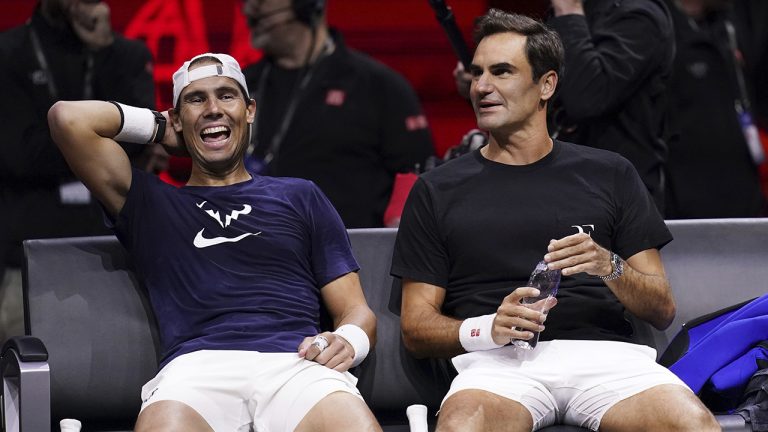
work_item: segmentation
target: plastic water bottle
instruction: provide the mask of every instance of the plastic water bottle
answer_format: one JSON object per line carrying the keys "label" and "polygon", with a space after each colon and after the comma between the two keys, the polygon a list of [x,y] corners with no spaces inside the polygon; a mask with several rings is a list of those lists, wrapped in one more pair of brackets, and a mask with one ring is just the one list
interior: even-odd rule
{"label": "plastic water bottle", "polygon": [[410,432],[428,432],[427,413],[427,406],[419,404],[415,404],[407,407],[406,414],[409,422]]}
{"label": "plastic water bottle", "polygon": [[[540,295],[536,297],[528,297],[523,299],[522,303],[535,310],[547,314],[553,302],[549,300],[556,296],[561,278],[561,274],[560,270],[549,270],[545,261],[540,261],[533,271],[528,282],[527,286],[535,288],[540,291]],[[534,332],[534,337],[529,340],[514,340],[513,344],[519,348],[530,350],[534,349],[537,344],[539,337],[539,332]]]}
{"label": "plastic water bottle", "polygon": [[82,426],[80,421],[75,419],[62,419],[60,422],[60,432],[80,432]]}

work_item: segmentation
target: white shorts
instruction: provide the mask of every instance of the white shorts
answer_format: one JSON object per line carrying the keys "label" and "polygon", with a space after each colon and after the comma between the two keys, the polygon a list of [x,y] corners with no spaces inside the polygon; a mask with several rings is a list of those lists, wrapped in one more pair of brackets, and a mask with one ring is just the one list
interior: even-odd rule
{"label": "white shorts", "polygon": [[484,390],[521,403],[530,411],[533,419],[533,431],[557,423],[570,424],[597,430],[603,415],[616,403],[657,385],[674,384],[687,387],[680,379],[666,368],[655,362],[656,351],[648,346],[610,341],[556,340],[538,343],[534,351],[523,350],[510,346],[492,350],[472,352],[454,357],[453,362],[459,374],[453,381],[450,389],[443,401],[460,390],[475,389]]}
{"label": "white shorts", "polygon": [[188,405],[198,412],[216,432],[244,431],[271,432],[293,431],[312,407],[327,395],[339,391],[351,393],[362,399],[356,385],[357,380],[350,372],[341,373],[314,362],[300,358],[297,353],[262,353],[249,351],[215,350],[203,350],[179,356],[163,367],[155,377],[142,387],[142,410],[154,402],[165,400],[179,401]]}

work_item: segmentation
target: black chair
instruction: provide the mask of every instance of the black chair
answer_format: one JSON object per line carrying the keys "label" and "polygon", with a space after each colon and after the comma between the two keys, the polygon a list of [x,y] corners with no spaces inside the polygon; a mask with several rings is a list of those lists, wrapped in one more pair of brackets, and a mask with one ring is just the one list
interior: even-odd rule
{"label": "black chair", "polygon": [[410,404],[424,404],[428,406],[430,423],[434,423],[434,417],[443,395],[447,392],[450,381],[444,364],[423,360],[417,360],[406,352],[401,341],[399,309],[399,281],[388,275],[397,229],[350,229],[350,239],[354,254],[361,268],[359,274],[367,302],[377,317],[377,344],[365,361],[354,372],[358,379],[358,387],[386,432],[409,431],[405,410]]}
{"label": "black chair", "polygon": [[[677,303],[677,315],[671,326],[664,332],[656,330],[646,323],[629,316],[636,330],[635,340],[656,348],[660,356],[685,322],[712,311],[753,298],[768,291],[768,231],[768,219],[752,219],[670,220],[667,224],[675,239],[662,250],[662,257]],[[397,229],[362,229],[349,231],[355,255],[361,266],[360,276],[367,300],[378,319],[377,345],[369,357],[355,372],[359,378],[358,387],[387,431],[408,431],[404,408],[413,403],[427,404],[432,425],[436,411],[449,383],[448,363],[418,361],[405,351],[401,341],[399,315],[400,291],[399,281],[388,275]],[[725,432],[749,432],[753,429],[739,415],[720,415],[716,418]],[[546,432],[587,430],[579,427],[559,425],[542,429]],[[739,285],[733,289],[722,289],[735,283]]]}
{"label": "black chair", "polygon": [[[62,418],[76,418],[83,422],[85,430],[132,430],[141,402],[139,394],[142,385],[154,376],[157,368],[159,340],[154,317],[145,290],[134,274],[124,249],[114,237],[83,237],[63,239],[31,240],[24,242],[25,264],[23,271],[25,321],[26,333],[41,340],[47,350],[50,369],[50,410],[42,406],[37,407],[33,416],[23,409],[20,421],[21,431],[47,431]],[[20,398],[22,407],[41,402],[24,394],[32,388],[21,388]],[[13,350],[5,350],[2,358],[3,370],[15,362],[6,355]],[[49,423],[45,428],[25,427],[35,421],[42,423]],[[6,411],[6,424],[14,413]],[[43,418],[50,411],[50,419]]]}
{"label": "black chair", "polygon": [[661,354],[684,324],[699,317],[768,293],[768,218],[744,218],[734,219],[671,220],[666,223],[675,239],[660,251],[670,284],[677,302],[677,314],[667,331],[655,333],[655,342]]}
{"label": "black chair", "polygon": [[[51,430],[63,418],[76,418],[83,422],[84,430],[97,431],[132,430],[141,403],[140,390],[142,385],[154,376],[158,362],[159,346],[155,320],[145,291],[133,272],[125,251],[113,236],[33,240],[24,242],[25,262],[23,277],[26,333],[40,340],[47,351],[50,370],[50,411],[43,408],[46,401],[33,386],[21,385],[19,395],[21,414],[17,420],[19,428],[13,426],[16,412],[5,409],[6,431],[20,430],[24,432]],[[17,362],[15,357],[26,354],[16,352],[13,338],[3,349],[2,366],[4,382],[23,380],[26,374],[24,362]],[[5,374],[22,368],[20,373]],[[35,347],[23,346],[28,351]]]}
{"label": "black chair", "polygon": [[[27,338],[12,339],[3,348],[0,369],[2,374],[6,431],[43,431],[67,417],[80,419],[87,431],[131,430],[140,405],[139,392],[142,385],[155,374],[159,349],[156,325],[145,291],[133,272],[125,251],[113,236],[83,238],[32,240],[25,242],[24,296]],[[448,384],[448,371],[446,362],[416,360],[405,351],[401,342],[399,319],[399,282],[389,276],[389,268],[396,230],[392,229],[349,230],[353,249],[362,268],[360,275],[367,300],[378,317],[378,343],[366,361],[354,370],[362,394],[387,431],[408,431],[405,409],[409,404],[420,403],[428,405],[431,421]],[[763,220],[673,221],[667,223],[677,239],[663,250],[662,255],[678,304],[678,315],[672,327],[679,330],[681,323],[710,311],[762,294],[768,279],[768,219]],[[676,331],[659,332],[639,325],[639,329],[661,353]],[[732,417],[718,418],[726,431],[750,431],[749,425]],[[584,430],[568,426],[553,426],[546,431]]]}
{"label": "black chair", "polygon": [[[113,236],[31,240],[25,242],[24,295],[26,336],[13,338],[5,344],[0,361],[4,392],[5,431],[33,432],[54,429],[61,418],[76,418],[82,421],[86,431],[108,431],[131,430],[140,406],[139,388],[156,373],[159,348],[156,324],[145,290],[134,274],[125,251]],[[407,431],[406,406],[422,402],[430,407],[431,421],[448,384],[444,363],[416,360],[405,351],[400,341],[399,304],[393,304],[392,287],[400,287],[389,275],[389,266],[396,230],[349,230],[355,255],[363,268],[360,274],[368,301],[378,316],[378,344],[367,360],[355,370],[361,391],[387,431]]]}

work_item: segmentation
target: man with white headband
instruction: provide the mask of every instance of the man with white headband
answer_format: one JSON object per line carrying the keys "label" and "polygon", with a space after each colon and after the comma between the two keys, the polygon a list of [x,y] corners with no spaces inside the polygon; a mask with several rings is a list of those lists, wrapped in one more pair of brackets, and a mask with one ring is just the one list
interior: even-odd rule
{"label": "man with white headband", "polygon": [[[131,254],[138,273],[148,289],[161,334],[162,356],[159,374],[142,388],[143,406],[135,430],[234,431],[298,431],[381,430],[355,387],[356,380],[347,370],[363,361],[375,336],[375,318],[363,296],[345,228],[333,207],[315,185],[305,180],[252,176],[243,166],[243,156],[256,109],[237,61],[226,54],[202,54],[187,62],[174,74],[174,108],[164,113],[103,101],[59,102],[48,112],[52,135],[74,172],[101,202],[120,241]],[[189,154],[193,162],[190,180],[179,190],[132,168],[117,141],[163,144],[169,152]],[[336,329],[332,332],[322,332],[319,325],[321,308],[327,309]]]}

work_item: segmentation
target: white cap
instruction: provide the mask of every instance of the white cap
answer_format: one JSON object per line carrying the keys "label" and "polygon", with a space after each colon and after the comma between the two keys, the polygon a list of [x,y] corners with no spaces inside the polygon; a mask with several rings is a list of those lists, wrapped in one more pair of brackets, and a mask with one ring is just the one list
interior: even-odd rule
{"label": "white cap", "polygon": [[60,428],[61,432],[79,432],[82,426],[80,421],[75,419],[61,419],[60,422]]}
{"label": "white cap", "polygon": [[413,432],[428,432],[428,425],[427,416],[428,410],[425,405],[418,404],[414,404],[407,407],[406,412],[407,417],[409,421],[410,431]]}
{"label": "white cap", "polygon": [[[245,97],[249,97],[248,90],[244,76],[237,61],[232,57],[226,54],[214,53],[207,53],[198,55],[187,61],[173,74],[173,106],[176,106],[182,90],[193,81],[204,78],[215,76],[222,76],[234,79],[242,88],[246,92]],[[189,71],[190,64],[201,57],[211,57],[217,59],[221,64],[219,65],[211,64],[199,67]]]}

